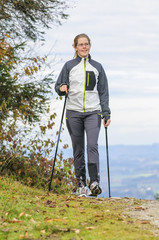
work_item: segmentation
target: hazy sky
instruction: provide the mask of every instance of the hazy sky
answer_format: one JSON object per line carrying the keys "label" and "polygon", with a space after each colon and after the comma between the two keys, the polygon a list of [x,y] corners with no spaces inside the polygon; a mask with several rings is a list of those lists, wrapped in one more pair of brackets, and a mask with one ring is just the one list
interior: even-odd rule
{"label": "hazy sky", "polygon": [[[108,131],[110,144],[151,144],[159,141],[159,13],[159,0],[153,0],[78,0],[74,1],[74,7],[69,9],[70,18],[60,27],[48,31],[46,44],[42,47],[42,52],[49,52],[50,58],[54,58],[55,52],[58,60],[62,59],[54,68],[57,75],[65,62],[73,57],[74,53],[72,45],[74,37],[80,33],[85,33],[89,35],[92,41],[91,54],[92,58],[102,63],[107,75],[109,85],[110,99],[110,106],[112,113],[112,121]],[[53,104],[59,107],[53,108],[61,115],[63,104],[62,102],[55,104],[53,99]],[[102,127],[98,144],[104,145],[104,129]],[[66,130],[62,138],[68,137]]]}

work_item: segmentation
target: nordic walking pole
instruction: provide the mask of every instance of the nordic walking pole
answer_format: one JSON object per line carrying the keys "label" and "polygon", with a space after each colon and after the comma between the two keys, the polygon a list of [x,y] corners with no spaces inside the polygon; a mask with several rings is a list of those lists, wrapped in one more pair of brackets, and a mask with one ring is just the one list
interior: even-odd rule
{"label": "nordic walking pole", "polygon": [[106,141],[106,147],[107,161],[107,168],[108,180],[108,184],[109,198],[111,197],[110,186],[110,178],[109,165],[109,160],[108,147],[108,138],[107,134],[108,136],[107,131],[107,127],[105,127],[105,131]]}
{"label": "nordic walking pole", "polygon": [[49,192],[51,190],[51,186],[54,170],[55,164],[57,152],[60,139],[60,135],[62,126],[64,113],[65,111],[66,101],[68,94],[66,94],[65,97],[63,109],[61,120],[59,131],[57,143],[55,153],[53,165],[52,170],[50,181],[49,186]]}

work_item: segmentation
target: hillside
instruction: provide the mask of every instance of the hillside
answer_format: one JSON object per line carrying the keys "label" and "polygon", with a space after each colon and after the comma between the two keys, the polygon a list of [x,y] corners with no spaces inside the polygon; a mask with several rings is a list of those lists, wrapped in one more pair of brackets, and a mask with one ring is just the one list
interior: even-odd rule
{"label": "hillside", "polygon": [[[0,238],[1,240],[5,239],[12,240],[22,239],[31,240],[36,239],[73,240],[94,240],[98,239],[119,240],[135,240],[140,239],[144,240],[159,239],[158,229],[150,219],[145,220],[146,216],[146,209],[152,210],[148,206],[153,203],[153,201],[139,200],[132,198],[80,198],[74,195],[59,195],[27,187],[9,179],[0,178],[1,200],[0,199],[1,222],[0,231],[1,229]],[[157,221],[157,217],[154,214],[153,218]],[[140,213],[144,214],[142,217],[138,215]],[[155,200],[154,203],[159,204]],[[154,206],[158,209],[158,205]]]}
{"label": "hillside", "polygon": [[[156,193],[159,193],[159,189],[158,185],[159,179],[159,144],[154,144],[150,145],[113,145],[109,146],[109,160],[110,166],[111,188],[111,193],[113,197],[134,197],[138,199],[142,199],[153,200]],[[101,184],[103,191],[103,197],[108,197],[107,176],[106,148],[105,146],[99,146],[100,164],[101,180]],[[65,156],[68,157],[72,156],[72,149],[66,149],[64,153]]]}

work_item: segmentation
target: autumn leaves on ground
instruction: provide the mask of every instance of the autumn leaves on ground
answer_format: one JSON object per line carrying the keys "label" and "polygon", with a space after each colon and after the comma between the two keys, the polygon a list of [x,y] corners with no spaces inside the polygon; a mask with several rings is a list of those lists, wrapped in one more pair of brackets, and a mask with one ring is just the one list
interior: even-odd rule
{"label": "autumn leaves on ground", "polygon": [[0,185],[1,192],[0,209],[1,215],[0,224],[0,239],[7,239],[11,240],[24,239],[53,239],[58,240],[62,239],[75,240],[88,240],[86,239],[94,240],[99,239],[120,240],[126,240],[131,239],[135,240],[148,239],[159,239],[159,238],[155,237],[151,231],[152,225],[133,219],[129,216],[129,212],[132,208],[138,210],[142,202],[141,200],[122,198],[124,199],[102,198],[82,198],[69,194],[66,195],[49,193],[45,191],[27,187],[19,183],[7,178],[0,178]]}

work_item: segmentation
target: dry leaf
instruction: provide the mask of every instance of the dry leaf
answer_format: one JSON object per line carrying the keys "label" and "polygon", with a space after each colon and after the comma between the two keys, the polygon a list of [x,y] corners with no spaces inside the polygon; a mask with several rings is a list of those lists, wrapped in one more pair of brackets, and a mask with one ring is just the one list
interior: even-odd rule
{"label": "dry leaf", "polygon": [[87,230],[92,230],[96,228],[94,226],[90,227],[92,226],[84,228]]}
{"label": "dry leaf", "polygon": [[71,229],[71,231],[73,231],[77,234],[81,233],[80,232],[80,229]]}
{"label": "dry leaf", "polygon": [[33,223],[38,223],[32,218],[29,220]]}
{"label": "dry leaf", "polygon": [[124,221],[124,219],[123,218],[119,216],[117,219],[119,221]]}
{"label": "dry leaf", "polygon": [[137,223],[142,224],[150,224],[150,221],[146,220],[138,220]]}
{"label": "dry leaf", "polygon": [[19,234],[19,239],[23,239],[25,236],[21,234],[20,236]]}
{"label": "dry leaf", "polygon": [[43,199],[47,196],[46,195],[42,195],[41,197],[40,195],[41,199]]}
{"label": "dry leaf", "polygon": [[25,215],[25,212],[23,212],[19,214],[19,217],[21,217]]}
{"label": "dry leaf", "polygon": [[146,210],[142,207],[135,207],[135,210],[141,211],[139,210]]}
{"label": "dry leaf", "polygon": [[44,222],[52,222],[54,220],[52,219],[45,219]]}
{"label": "dry leaf", "polygon": [[105,212],[110,212],[110,210],[105,210]]}
{"label": "dry leaf", "polygon": [[53,218],[53,221],[58,221],[58,222],[63,220],[61,219]]}
{"label": "dry leaf", "polygon": [[99,214],[95,215],[95,217],[100,217],[98,218],[103,217],[105,216],[103,215],[97,215]]}
{"label": "dry leaf", "polygon": [[31,215],[29,214],[25,214],[26,217],[31,217]]}
{"label": "dry leaf", "polygon": [[45,229],[40,231],[42,234],[45,234],[46,230],[45,232]]}
{"label": "dry leaf", "polygon": [[54,218],[50,219],[47,218],[43,220],[46,222],[50,222],[54,221],[61,222],[63,220],[61,219]]}
{"label": "dry leaf", "polygon": [[83,208],[78,208],[78,211],[81,213],[85,213],[85,209]]}
{"label": "dry leaf", "polygon": [[15,218],[11,219],[13,220],[7,220],[7,222],[12,223],[22,223],[22,221]]}
{"label": "dry leaf", "polygon": [[28,237],[28,232],[26,230],[24,235],[20,234],[22,235],[19,235],[19,239],[22,239]]}
{"label": "dry leaf", "polygon": [[3,232],[9,232],[10,229],[8,228],[1,230]]}
{"label": "dry leaf", "polygon": [[84,226],[84,225],[88,225],[88,222],[81,222],[83,223],[79,223]]}
{"label": "dry leaf", "polygon": [[43,202],[44,205],[48,205],[49,207],[54,208],[56,207],[56,202],[50,201],[51,200],[47,200]]}

